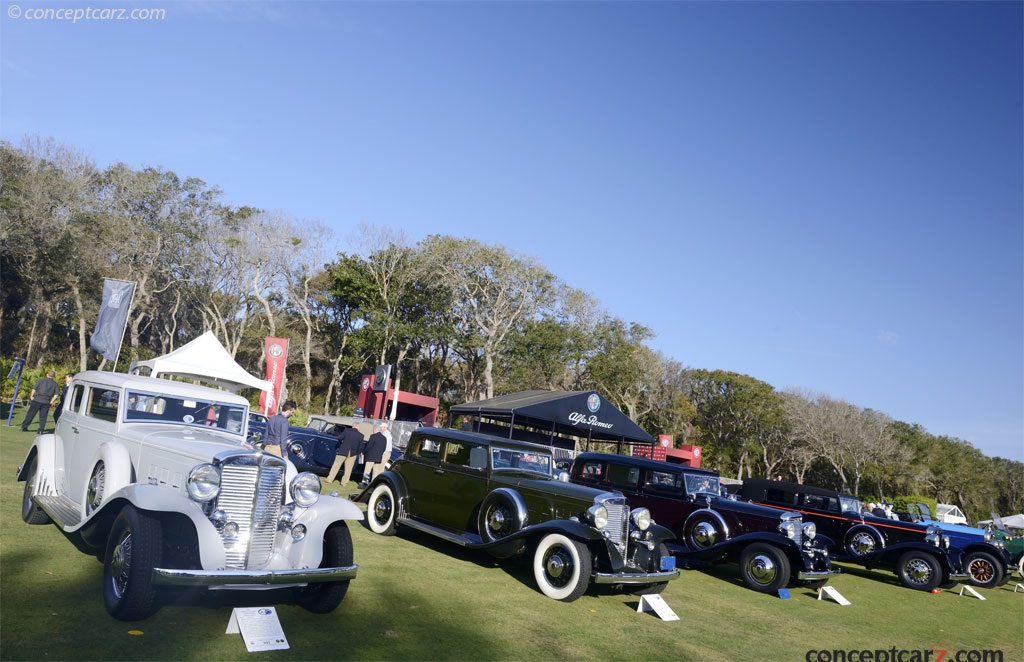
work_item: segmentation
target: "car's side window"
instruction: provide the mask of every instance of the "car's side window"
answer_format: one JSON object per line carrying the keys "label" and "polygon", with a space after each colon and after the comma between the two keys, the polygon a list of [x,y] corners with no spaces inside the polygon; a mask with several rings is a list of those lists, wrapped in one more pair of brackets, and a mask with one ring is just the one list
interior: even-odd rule
{"label": "car's side window", "polygon": [[663,471],[652,470],[647,472],[644,488],[646,492],[671,496],[680,496],[682,492],[681,479],[679,475]]}
{"label": "car's side window", "polygon": [[117,410],[119,399],[119,391],[94,387],[90,389],[87,414],[89,417],[112,422],[116,421]]}
{"label": "car's side window", "polygon": [[444,460],[446,464],[461,468],[468,469],[479,470],[486,467],[486,451],[481,447],[465,443],[447,442]]}
{"label": "car's side window", "polygon": [[608,468],[607,482],[616,485],[627,487],[636,488],[638,483],[640,471],[638,467],[623,466],[612,464]]}
{"label": "car's side window", "polygon": [[433,439],[424,437],[419,440],[417,447],[414,450],[413,454],[423,460],[436,463],[440,453],[440,443]]}
{"label": "car's side window", "polygon": [[580,473],[582,478],[590,480],[601,480],[603,477],[605,472],[605,468],[604,464],[600,462],[589,461],[582,464]]}
{"label": "car's side window", "polygon": [[81,405],[84,397],[85,389],[83,385],[80,384],[75,386],[72,392],[70,410],[76,412],[80,411]]}
{"label": "car's side window", "polygon": [[774,488],[766,489],[765,500],[775,503],[790,505],[797,505],[797,494]]}

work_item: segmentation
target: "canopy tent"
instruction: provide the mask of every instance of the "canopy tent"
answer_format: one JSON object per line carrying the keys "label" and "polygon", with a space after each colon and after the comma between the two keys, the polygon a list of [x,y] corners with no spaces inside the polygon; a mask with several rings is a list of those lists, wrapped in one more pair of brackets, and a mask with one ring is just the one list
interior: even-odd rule
{"label": "canopy tent", "polygon": [[[469,424],[474,430],[492,433],[506,433],[511,439],[517,426],[521,426],[516,438],[565,447],[565,436],[585,439],[588,449],[592,441],[618,443],[620,450],[623,444],[635,444],[654,445],[657,441],[623,413],[595,391],[574,392],[533,390],[519,392],[484,400],[457,405],[450,408],[451,421],[458,415],[477,420]],[[527,433],[523,427],[532,429]],[[493,422],[486,425],[485,420]]]}
{"label": "canopy tent", "polygon": [[221,387],[234,393],[243,388],[254,388],[265,391],[273,389],[273,382],[259,379],[251,375],[234,360],[211,331],[206,333],[168,354],[145,361],[132,362],[130,372],[138,374],[139,369],[149,368],[151,376],[170,375],[178,376]]}

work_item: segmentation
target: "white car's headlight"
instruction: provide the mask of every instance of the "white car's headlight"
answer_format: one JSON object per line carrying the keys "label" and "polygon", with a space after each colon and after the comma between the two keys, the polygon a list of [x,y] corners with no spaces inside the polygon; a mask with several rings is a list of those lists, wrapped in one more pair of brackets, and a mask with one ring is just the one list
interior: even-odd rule
{"label": "white car's headlight", "polygon": [[630,516],[632,521],[637,528],[642,531],[646,531],[650,526],[652,522],[650,512],[647,508],[636,508],[631,511]]}
{"label": "white car's headlight", "polygon": [[209,502],[218,496],[220,489],[220,471],[211,464],[205,463],[196,466],[190,472],[187,481],[187,490],[191,498],[200,502]]}
{"label": "white car's headlight", "polygon": [[816,535],[816,526],[814,522],[807,522],[802,525],[802,529],[803,537],[808,540],[813,540]]}
{"label": "white car's headlight", "polygon": [[295,503],[302,507],[310,507],[319,500],[321,483],[320,478],[315,474],[308,472],[304,472],[297,475],[292,481],[290,485],[290,494]]}
{"label": "white car's headlight", "polygon": [[594,505],[589,508],[587,512],[590,521],[595,528],[602,529],[606,527],[608,522],[608,512],[604,505]]}

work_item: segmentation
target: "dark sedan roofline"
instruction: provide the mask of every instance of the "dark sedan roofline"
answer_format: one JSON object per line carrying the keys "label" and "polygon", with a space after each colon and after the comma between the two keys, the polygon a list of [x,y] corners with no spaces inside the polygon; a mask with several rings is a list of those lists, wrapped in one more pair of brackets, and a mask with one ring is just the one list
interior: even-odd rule
{"label": "dark sedan roofline", "polygon": [[577,461],[583,461],[589,459],[600,459],[613,458],[617,461],[628,460],[631,465],[655,470],[683,472],[701,475],[706,475],[710,477],[720,477],[719,472],[707,469],[691,467],[686,465],[678,464],[638,457],[595,452],[586,452],[579,454],[576,458]]}
{"label": "dark sedan roofline", "polygon": [[765,490],[771,488],[778,488],[786,491],[830,497],[842,497],[857,498],[850,495],[841,493],[835,490],[813,486],[761,478],[750,478],[744,479],[741,491],[745,498],[748,492],[759,492],[763,496]]}
{"label": "dark sedan roofline", "polygon": [[509,448],[520,448],[539,453],[551,454],[552,450],[550,446],[501,437],[477,432],[457,430],[452,428],[443,428],[421,427],[413,431],[412,436],[421,436],[430,435],[456,441],[488,446],[492,445]]}

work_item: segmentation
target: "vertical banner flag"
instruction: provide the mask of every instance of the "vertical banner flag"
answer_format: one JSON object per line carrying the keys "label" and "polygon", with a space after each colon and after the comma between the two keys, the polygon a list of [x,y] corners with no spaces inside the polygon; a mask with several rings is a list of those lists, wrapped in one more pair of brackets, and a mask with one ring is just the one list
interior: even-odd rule
{"label": "vertical banner flag", "polygon": [[132,282],[104,278],[102,301],[95,329],[90,339],[90,346],[105,358],[116,362],[118,356],[136,283]]}
{"label": "vertical banner flag", "polygon": [[288,347],[288,339],[271,337],[267,336],[265,342],[266,380],[272,382],[273,386],[272,391],[264,391],[260,397],[260,404],[262,412],[267,416],[272,416],[276,414],[280,397],[285,369]]}

